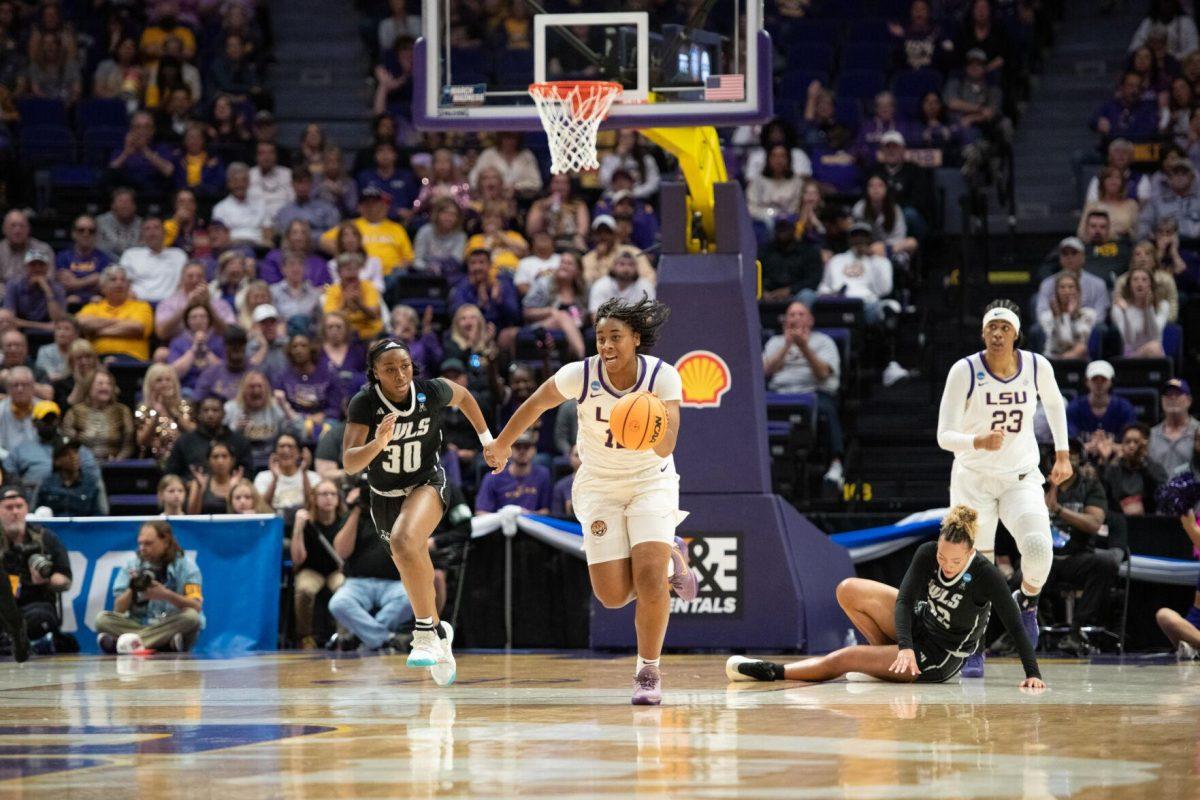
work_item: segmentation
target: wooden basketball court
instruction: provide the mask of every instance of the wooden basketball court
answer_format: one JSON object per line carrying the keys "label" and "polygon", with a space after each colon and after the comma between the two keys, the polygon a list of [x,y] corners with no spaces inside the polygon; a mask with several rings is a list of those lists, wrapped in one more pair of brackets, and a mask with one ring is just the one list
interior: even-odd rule
{"label": "wooden basketball court", "polygon": [[1200,666],[1165,660],[1102,664],[1050,661],[1042,666],[1051,690],[1036,696],[1018,691],[1019,664],[989,661],[987,680],[923,686],[852,683],[727,685],[721,656],[670,656],[664,663],[665,701],[661,708],[630,707],[631,659],[558,654],[461,656],[458,685],[441,690],[397,656],[339,657],[293,653],[218,660],[179,658],[60,658],[0,667],[0,798],[282,798],[539,797],[824,798],[1200,798]]}

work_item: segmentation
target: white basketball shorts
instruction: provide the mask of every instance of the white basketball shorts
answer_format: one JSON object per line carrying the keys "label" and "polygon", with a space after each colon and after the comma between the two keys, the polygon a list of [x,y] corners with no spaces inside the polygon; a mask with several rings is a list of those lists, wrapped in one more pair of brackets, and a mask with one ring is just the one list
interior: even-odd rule
{"label": "white basketball shorts", "polygon": [[661,542],[672,545],[676,527],[688,514],[679,510],[679,475],[672,469],[662,473],[656,468],[622,479],[602,478],[588,475],[585,468],[578,473],[572,487],[572,500],[574,512],[582,527],[585,553],[589,564],[629,558],[633,547],[644,542]]}
{"label": "white basketball shorts", "polygon": [[1018,520],[1027,515],[1045,517],[1048,531],[1049,519],[1043,487],[1045,481],[1039,470],[1035,468],[1022,475],[994,476],[971,470],[956,463],[952,468],[950,487],[950,506],[961,504],[974,508],[978,516],[975,549],[984,552],[994,551],[997,522],[1003,521],[1007,529],[1016,536],[1027,532],[1014,530]]}

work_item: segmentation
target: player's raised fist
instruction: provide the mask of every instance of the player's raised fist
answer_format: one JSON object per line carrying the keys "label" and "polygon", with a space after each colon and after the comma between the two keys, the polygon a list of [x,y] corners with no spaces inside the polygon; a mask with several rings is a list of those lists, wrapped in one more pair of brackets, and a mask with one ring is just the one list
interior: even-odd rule
{"label": "player's raised fist", "polygon": [[1003,444],[1005,433],[1001,430],[994,430],[984,434],[977,435],[974,440],[974,448],[991,451],[999,450]]}

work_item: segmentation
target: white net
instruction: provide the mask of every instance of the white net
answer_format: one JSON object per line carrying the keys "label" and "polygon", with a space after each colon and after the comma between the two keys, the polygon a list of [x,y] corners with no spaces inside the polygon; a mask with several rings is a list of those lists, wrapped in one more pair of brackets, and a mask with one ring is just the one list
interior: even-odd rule
{"label": "white net", "polygon": [[551,170],[553,174],[572,173],[599,168],[596,144],[599,125],[607,117],[610,107],[623,90],[622,85],[612,82],[550,82],[532,84],[529,88],[548,136],[552,160]]}

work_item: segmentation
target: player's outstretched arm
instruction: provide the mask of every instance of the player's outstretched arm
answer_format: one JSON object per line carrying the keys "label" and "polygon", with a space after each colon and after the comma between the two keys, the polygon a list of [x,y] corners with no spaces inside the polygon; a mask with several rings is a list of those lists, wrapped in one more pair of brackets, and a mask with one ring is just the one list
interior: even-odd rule
{"label": "player's outstretched arm", "polygon": [[1020,611],[1000,571],[989,563],[979,575],[980,583],[1004,627],[1016,645],[1026,676],[1020,687],[1038,689],[1045,688],[1032,644],[1026,635],[1021,620]]}
{"label": "player's outstretched arm", "polygon": [[491,436],[486,419],[474,396],[465,387],[444,378],[437,378],[450,388],[452,396],[449,405],[462,410],[464,414],[471,423],[481,441],[490,440]]}
{"label": "player's outstretched arm", "polygon": [[495,438],[493,443],[485,447],[485,458],[495,473],[501,471],[508,460],[513,442],[545,412],[562,404],[567,398],[558,390],[555,379],[551,377],[542,384],[527,400],[522,403],[503,429]]}
{"label": "player's outstretched arm", "polygon": [[656,454],[664,458],[672,454],[678,440],[680,421],[680,400],[671,400],[664,403],[667,413],[668,422],[666,436],[653,449]]}
{"label": "player's outstretched arm", "polygon": [[1065,401],[1058,386],[1052,365],[1042,356],[1035,353],[1034,358],[1038,362],[1037,379],[1037,389],[1053,438],[1055,450],[1055,462],[1048,480],[1056,486],[1061,484],[1070,478],[1073,471],[1069,459],[1069,443]]}

